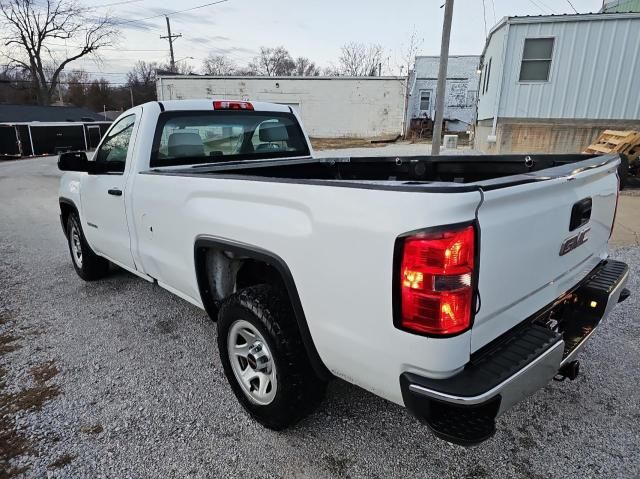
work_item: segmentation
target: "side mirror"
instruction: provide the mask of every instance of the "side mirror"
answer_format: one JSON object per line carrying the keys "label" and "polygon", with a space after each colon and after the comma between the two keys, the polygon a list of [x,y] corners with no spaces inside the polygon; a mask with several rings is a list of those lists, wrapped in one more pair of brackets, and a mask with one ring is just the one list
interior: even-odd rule
{"label": "side mirror", "polygon": [[65,152],[60,154],[58,161],[58,169],[62,171],[67,171],[88,172],[90,168],[86,153],[82,151],[77,151],[75,152]]}

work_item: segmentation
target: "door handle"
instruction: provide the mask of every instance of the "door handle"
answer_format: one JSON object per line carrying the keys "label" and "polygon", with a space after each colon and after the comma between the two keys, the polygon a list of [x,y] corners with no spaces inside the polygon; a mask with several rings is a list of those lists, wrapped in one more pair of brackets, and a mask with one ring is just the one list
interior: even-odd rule
{"label": "door handle", "polygon": [[122,190],[121,190],[117,188],[110,188],[112,189],[108,189],[108,194],[116,196],[122,196]]}

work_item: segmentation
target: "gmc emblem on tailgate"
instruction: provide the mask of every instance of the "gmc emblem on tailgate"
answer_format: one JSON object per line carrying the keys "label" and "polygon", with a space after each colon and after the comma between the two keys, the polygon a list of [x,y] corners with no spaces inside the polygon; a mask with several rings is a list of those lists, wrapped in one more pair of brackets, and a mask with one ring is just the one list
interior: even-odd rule
{"label": "gmc emblem on tailgate", "polygon": [[588,233],[590,232],[590,228],[586,228],[586,229],[575,235],[570,237],[563,242],[561,246],[559,255],[561,256],[565,255],[578,247],[588,241]]}

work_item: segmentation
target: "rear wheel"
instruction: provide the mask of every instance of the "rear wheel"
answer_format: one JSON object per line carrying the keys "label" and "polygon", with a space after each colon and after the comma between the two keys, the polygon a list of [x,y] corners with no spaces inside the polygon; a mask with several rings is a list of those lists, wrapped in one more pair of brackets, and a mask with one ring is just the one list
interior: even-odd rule
{"label": "rear wheel", "polygon": [[86,281],[90,281],[102,278],[108,273],[109,261],[99,256],[92,251],[85,238],[80,223],[79,216],[75,212],[70,214],[67,220],[67,238],[74,268],[79,276]]}
{"label": "rear wheel", "polygon": [[236,397],[253,418],[270,429],[280,430],[294,424],[314,410],[324,396],[326,384],[315,375],[305,351],[291,307],[285,295],[277,288],[265,284],[244,289],[228,298],[221,306],[218,317],[218,345],[224,372]]}

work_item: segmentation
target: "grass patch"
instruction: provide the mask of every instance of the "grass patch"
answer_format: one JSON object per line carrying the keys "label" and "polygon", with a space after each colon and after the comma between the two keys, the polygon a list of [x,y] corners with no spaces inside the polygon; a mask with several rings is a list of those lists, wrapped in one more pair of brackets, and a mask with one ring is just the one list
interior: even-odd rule
{"label": "grass patch", "polygon": [[20,347],[16,342],[20,338],[8,332],[0,334],[0,354],[5,354],[14,351]]}
{"label": "grass patch", "polygon": [[[5,368],[0,368],[0,479],[10,479],[19,476],[25,472],[27,468],[11,468],[9,462],[13,459],[20,456],[37,453],[34,449],[31,441],[16,429],[15,418],[15,413],[19,411],[40,410],[46,402],[61,394],[59,388],[54,385],[47,386],[45,382],[55,376],[59,372],[52,361],[35,366],[31,370],[36,386],[11,393],[5,392],[6,386],[6,372]],[[11,346],[14,340],[3,343],[5,352],[7,344]]]}
{"label": "grass patch", "polygon": [[8,394],[0,394],[0,412],[5,414],[10,413],[14,413],[18,411],[40,410],[45,402],[52,399],[60,394],[60,389],[56,386],[40,386],[24,389],[16,393]]}
{"label": "grass patch", "polygon": [[102,424],[95,424],[93,425],[87,425],[83,426],[80,428],[80,432],[87,434],[98,434],[104,431]]}
{"label": "grass patch", "polygon": [[9,461],[14,458],[30,452],[31,450],[31,445],[29,441],[15,430],[15,425],[13,421],[4,414],[0,418],[0,479],[11,478],[15,477],[25,471],[25,469],[9,468]]}
{"label": "grass patch", "polygon": [[58,369],[53,363],[53,361],[49,361],[49,362],[34,366],[31,369],[32,374],[36,383],[42,386],[47,381],[52,378],[59,373]]}
{"label": "grass patch", "polygon": [[74,454],[65,453],[57,459],[50,464],[49,464],[48,468],[51,469],[55,469],[62,468],[70,463],[78,456]]}
{"label": "grass patch", "polygon": [[0,310],[0,325],[4,325],[4,324],[8,323],[8,321],[14,318],[14,316],[10,311],[6,310]]}

